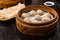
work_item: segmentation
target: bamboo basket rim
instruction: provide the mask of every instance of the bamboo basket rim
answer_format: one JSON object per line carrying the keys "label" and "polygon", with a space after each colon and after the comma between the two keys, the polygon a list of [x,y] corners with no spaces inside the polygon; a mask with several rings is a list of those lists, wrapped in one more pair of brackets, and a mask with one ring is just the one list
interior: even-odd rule
{"label": "bamboo basket rim", "polygon": [[2,0],[0,4],[4,4],[1,6],[0,5],[0,9],[11,7],[17,5],[19,2],[24,3],[25,3],[25,0],[13,0],[15,1],[10,0],[12,1],[7,1],[6,3],[3,1]]}

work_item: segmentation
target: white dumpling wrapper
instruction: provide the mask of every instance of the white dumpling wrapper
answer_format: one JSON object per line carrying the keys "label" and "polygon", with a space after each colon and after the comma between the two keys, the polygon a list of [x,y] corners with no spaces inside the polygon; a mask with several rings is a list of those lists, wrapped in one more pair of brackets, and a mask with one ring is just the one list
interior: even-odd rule
{"label": "white dumpling wrapper", "polygon": [[36,11],[32,10],[31,12],[30,10],[30,16],[35,16],[36,15]]}
{"label": "white dumpling wrapper", "polygon": [[38,20],[34,20],[33,23],[40,23]]}
{"label": "white dumpling wrapper", "polygon": [[42,16],[45,17],[49,17],[50,19],[51,15],[50,13],[46,13]]}
{"label": "white dumpling wrapper", "polygon": [[49,17],[45,17],[40,20],[43,22],[47,22],[51,20]]}
{"label": "white dumpling wrapper", "polygon": [[40,20],[41,18],[41,16],[39,15],[35,15],[34,18],[36,20]]}
{"label": "white dumpling wrapper", "polygon": [[36,12],[36,13],[41,15],[43,12],[42,10],[38,9]]}
{"label": "white dumpling wrapper", "polygon": [[21,17],[24,18],[25,18],[29,17],[28,13],[22,13]]}
{"label": "white dumpling wrapper", "polygon": [[32,21],[28,18],[25,18],[24,21],[26,22],[30,22]]}

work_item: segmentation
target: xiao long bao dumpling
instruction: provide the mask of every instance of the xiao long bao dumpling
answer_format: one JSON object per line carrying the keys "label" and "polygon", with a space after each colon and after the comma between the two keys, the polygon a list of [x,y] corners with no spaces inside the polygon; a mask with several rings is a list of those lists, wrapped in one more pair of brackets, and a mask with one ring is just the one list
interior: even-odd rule
{"label": "xiao long bao dumpling", "polygon": [[25,18],[24,21],[26,22],[30,22],[32,21],[28,18]]}
{"label": "xiao long bao dumpling", "polygon": [[45,22],[50,21],[50,18],[46,17],[44,17],[43,19],[42,17],[42,22]]}
{"label": "xiao long bao dumpling", "polygon": [[33,23],[40,23],[38,20],[34,20]]}
{"label": "xiao long bao dumpling", "polygon": [[32,10],[31,12],[30,10],[30,16],[33,16],[37,14],[36,11]]}
{"label": "xiao long bao dumpling", "polygon": [[30,16],[26,13],[22,13],[22,17],[21,15],[22,18],[26,18]]}
{"label": "xiao long bao dumpling", "polygon": [[39,13],[40,15],[44,12],[43,11],[39,9],[36,11],[38,15]]}
{"label": "xiao long bao dumpling", "polygon": [[34,16],[34,19],[37,20],[41,20],[41,16],[38,14]]}
{"label": "xiao long bao dumpling", "polygon": [[51,14],[49,13],[47,13],[43,16],[48,17],[50,18]]}
{"label": "xiao long bao dumpling", "polygon": [[45,13],[42,17],[44,18],[45,17],[49,17],[47,18],[53,19],[53,15],[49,13]]}
{"label": "xiao long bao dumpling", "polygon": [[22,16],[23,21],[33,23],[40,23],[47,22],[54,18],[52,14],[48,12],[43,11],[39,9],[38,10],[34,11],[36,10],[31,10],[31,11],[26,13],[22,13],[21,18]]}

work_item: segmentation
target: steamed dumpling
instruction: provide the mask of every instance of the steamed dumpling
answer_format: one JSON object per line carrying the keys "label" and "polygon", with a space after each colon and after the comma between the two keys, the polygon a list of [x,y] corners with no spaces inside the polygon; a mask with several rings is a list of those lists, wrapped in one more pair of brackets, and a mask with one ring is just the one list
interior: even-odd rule
{"label": "steamed dumpling", "polygon": [[40,15],[44,12],[43,11],[39,9],[36,11],[38,15],[39,13]]}
{"label": "steamed dumpling", "polygon": [[43,19],[42,17],[42,22],[46,22],[50,21],[50,18],[48,17],[44,17]]}
{"label": "steamed dumpling", "polygon": [[5,15],[2,11],[1,9],[0,12],[0,19],[5,19],[7,17]]}
{"label": "steamed dumpling", "polygon": [[35,21],[36,20],[40,20],[41,18],[41,16],[37,14],[37,15],[34,16]]}
{"label": "steamed dumpling", "polygon": [[32,10],[31,12],[30,10],[30,16],[32,16],[36,15],[36,11]]}
{"label": "steamed dumpling", "polygon": [[26,18],[30,16],[26,13],[22,13],[22,17],[21,15],[22,18]]}
{"label": "steamed dumpling", "polygon": [[51,14],[50,13],[46,13],[45,15],[44,13],[44,17],[49,17],[50,19]]}
{"label": "steamed dumpling", "polygon": [[30,22],[32,21],[28,18],[25,18],[24,21],[26,22]]}
{"label": "steamed dumpling", "polygon": [[39,23],[39,21],[38,20],[34,20],[33,23]]}

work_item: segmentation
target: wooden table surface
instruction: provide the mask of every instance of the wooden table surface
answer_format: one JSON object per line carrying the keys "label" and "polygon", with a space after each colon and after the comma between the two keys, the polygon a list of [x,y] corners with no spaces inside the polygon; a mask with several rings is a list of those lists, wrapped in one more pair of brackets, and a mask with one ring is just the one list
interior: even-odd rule
{"label": "wooden table surface", "polygon": [[[15,20],[16,19],[11,19],[13,20],[3,21],[5,22],[1,21],[0,22],[0,40],[60,40],[60,24],[59,26],[60,22],[58,23],[56,33],[55,31],[54,35],[51,35],[53,36],[43,38],[39,37],[35,37],[25,36],[20,33],[18,32],[20,31],[17,31],[16,27],[15,23],[16,25]],[[57,6],[56,8],[55,8],[58,13],[59,15],[60,13],[60,12]]]}

